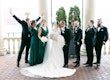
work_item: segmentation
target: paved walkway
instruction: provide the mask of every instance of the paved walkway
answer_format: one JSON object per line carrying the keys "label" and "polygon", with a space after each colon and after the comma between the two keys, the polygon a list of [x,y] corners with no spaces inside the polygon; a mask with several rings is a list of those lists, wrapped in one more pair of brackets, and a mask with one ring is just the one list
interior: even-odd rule
{"label": "paved walkway", "polygon": [[[102,62],[100,68],[98,70],[94,68],[96,66],[94,65],[91,69],[90,67],[86,67],[82,65],[86,60],[86,57],[85,56],[81,56],[81,66],[75,69],[78,71],[72,76],[64,78],[54,79],[44,78],[38,79],[27,77],[23,75],[20,73],[20,69],[26,67],[30,65],[24,63],[24,59],[22,58],[21,64],[20,68],[17,68],[16,65],[16,57],[18,56],[14,55],[7,55],[5,56],[0,56],[0,80],[110,80],[110,55],[103,55],[102,60]],[[71,63],[75,60],[74,59],[70,59],[69,62],[69,68],[75,68],[71,65],[74,65]]]}

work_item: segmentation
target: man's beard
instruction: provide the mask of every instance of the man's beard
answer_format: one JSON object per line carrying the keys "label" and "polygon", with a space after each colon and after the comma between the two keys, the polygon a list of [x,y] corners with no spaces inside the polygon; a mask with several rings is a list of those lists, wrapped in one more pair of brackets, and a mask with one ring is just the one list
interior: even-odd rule
{"label": "man's beard", "polygon": [[99,27],[101,27],[101,24],[98,24]]}

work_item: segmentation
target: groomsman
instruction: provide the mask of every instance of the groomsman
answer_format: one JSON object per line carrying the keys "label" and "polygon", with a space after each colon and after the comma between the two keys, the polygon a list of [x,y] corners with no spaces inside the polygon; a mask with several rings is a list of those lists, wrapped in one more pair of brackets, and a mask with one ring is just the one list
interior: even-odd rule
{"label": "groomsman", "polygon": [[69,50],[70,38],[70,31],[66,26],[64,21],[60,21],[61,33],[62,36],[64,36],[65,42],[65,44],[63,48],[64,56],[64,67],[67,67],[68,65],[68,54]]}
{"label": "groomsman", "polygon": [[73,63],[76,63],[74,67],[76,67],[80,66],[80,50],[82,42],[82,31],[80,27],[79,28],[79,23],[80,22],[76,21],[74,23],[74,35],[73,42],[75,46],[75,51],[77,58],[77,60]]}
{"label": "groomsman", "polygon": [[98,19],[97,24],[97,32],[96,37],[97,35],[96,40],[96,46],[95,47],[97,60],[96,63],[93,63],[98,65],[96,66],[99,66],[101,62],[101,54],[102,46],[105,45],[106,41],[107,43],[108,37],[108,31],[106,27],[102,25],[102,19]]}
{"label": "groomsman", "polygon": [[94,26],[94,22],[95,21],[92,20],[88,21],[88,27],[85,32],[85,41],[84,39],[85,42],[87,55],[87,62],[83,65],[86,65],[88,67],[92,67],[93,65],[93,49],[95,45],[96,40],[95,42],[96,38],[96,30]]}
{"label": "groomsman", "polygon": [[[17,67],[19,67],[20,63],[19,63],[21,59],[22,53],[25,47],[26,47],[25,61],[25,63],[28,63],[28,54],[30,46],[31,36],[30,32],[28,30],[28,24],[26,24],[30,21],[29,20],[27,17],[26,20],[20,20],[17,16],[12,14],[12,11],[10,11],[10,13],[15,19],[16,20],[20,23],[22,27],[22,31],[21,44],[20,49],[18,54],[17,63]],[[41,17],[38,17],[40,18],[36,19],[37,22]]]}

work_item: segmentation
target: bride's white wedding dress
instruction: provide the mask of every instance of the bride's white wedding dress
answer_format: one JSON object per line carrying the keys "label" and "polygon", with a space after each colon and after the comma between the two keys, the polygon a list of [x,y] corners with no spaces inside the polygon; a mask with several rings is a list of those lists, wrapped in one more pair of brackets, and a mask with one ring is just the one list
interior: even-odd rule
{"label": "bride's white wedding dress", "polygon": [[65,43],[64,40],[63,35],[62,37],[57,29],[55,29],[51,32],[49,42],[48,40],[46,49],[43,63],[35,66],[24,68],[21,69],[21,73],[24,75],[31,77],[38,78],[46,77],[51,78],[56,78],[65,77],[73,75],[76,71],[76,69],[73,69],[63,68],[64,62],[63,50],[62,49]]}

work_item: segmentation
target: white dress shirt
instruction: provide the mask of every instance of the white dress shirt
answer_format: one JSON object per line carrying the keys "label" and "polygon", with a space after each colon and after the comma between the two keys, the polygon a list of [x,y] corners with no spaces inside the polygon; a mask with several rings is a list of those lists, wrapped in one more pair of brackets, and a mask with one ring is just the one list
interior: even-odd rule
{"label": "white dress shirt", "polygon": [[65,31],[65,27],[63,27],[62,29],[61,27],[61,32],[64,33]]}
{"label": "white dress shirt", "polygon": [[100,31],[101,27],[97,27],[98,29],[98,33]]}

